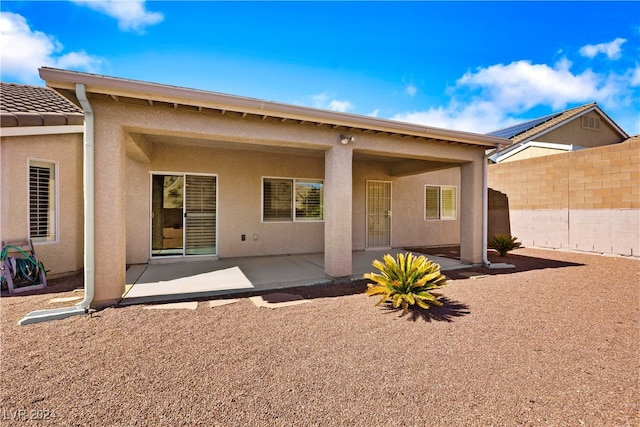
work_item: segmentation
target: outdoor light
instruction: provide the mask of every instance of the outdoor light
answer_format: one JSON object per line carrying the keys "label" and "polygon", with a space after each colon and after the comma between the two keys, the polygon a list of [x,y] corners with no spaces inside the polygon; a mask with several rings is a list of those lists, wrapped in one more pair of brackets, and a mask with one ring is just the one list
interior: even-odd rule
{"label": "outdoor light", "polygon": [[354,142],[356,137],[352,136],[341,135],[340,137],[340,141],[341,143],[346,145],[347,144],[350,142]]}

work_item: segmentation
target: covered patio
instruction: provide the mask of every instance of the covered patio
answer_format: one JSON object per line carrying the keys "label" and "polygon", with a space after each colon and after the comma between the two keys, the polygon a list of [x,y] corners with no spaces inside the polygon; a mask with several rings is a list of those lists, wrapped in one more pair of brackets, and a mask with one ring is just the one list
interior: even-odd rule
{"label": "covered patio", "polygon": [[[175,301],[180,301],[241,293],[276,290],[296,287],[329,284],[336,282],[324,274],[324,253],[312,254],[234,258],[215,260],[141,264],[130,266],[127,270],[125,294],[119,304],[126,305]],[[395,249],[389,250],[354,251],[352,255],[353,274],[349,277],[339,279],[353,281],[362,279],[364,273],[376,271],[371,265],[374,259],[380,259],[388,253],[394,256],[405,250]],[[452,270],[469,267],[469,265],[454,259],[431,255],[427,255],[429,259],[439,264],[442,271]]]}

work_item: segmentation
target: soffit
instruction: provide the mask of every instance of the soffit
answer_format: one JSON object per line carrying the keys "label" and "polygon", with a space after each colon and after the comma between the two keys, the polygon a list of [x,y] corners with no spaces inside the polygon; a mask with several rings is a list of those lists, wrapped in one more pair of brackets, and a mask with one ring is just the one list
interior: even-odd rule
{"label": "soffit", "polygon": [[[139,134],[133,134],[134,139],[142,138],[147,142],[153,144],[167,144],[181,146],[187,146],[239,151],[251,151],[263,153],[269,153],[318,158],[324,158],[326,151],[299,147],[266,145],[253,144],[244,142],[240,144],[229,141],[189,138],[180,136]],[[460,162],[454,160],[448,161],[413,158],[400,156],[391,156],[387,154],[378,154],[353,150],[353,160],[357,162],[377,162],[387,164],[391,176],[405,176],[459,166]]]}

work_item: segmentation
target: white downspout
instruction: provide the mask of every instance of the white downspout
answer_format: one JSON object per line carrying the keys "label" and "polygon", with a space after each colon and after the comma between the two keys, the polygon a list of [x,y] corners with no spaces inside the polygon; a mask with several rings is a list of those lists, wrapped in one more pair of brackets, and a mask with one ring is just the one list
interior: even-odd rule
{"label": "white downspout", "polygon": [[84,298],[77,306],[87,310],[89,309],[95,293],[95,240],[94,225],[95,221],[94,194],[94,171],[95,167],[94,152],[94,118],[91,106],[86,95],[86,89],[84,84],[76,84],[76,95],[84,111],[85,124],[83,150],[84,159],[83,166],[84,206],[84,288],[85,294]]}
{"label": "white downspout", "polygon": [[84,111],[83,164],[84,212],[84,299],[74,306],[56,309],[40,310],[31,312],[18,322],[19,325],[24,325],[66,318],[74,315],[88,313],[92,301],[94,297],[95,278],[94,229],[94,122],[93,112],[86,95],[86,90],[84,84],[76,84],[76,95]]}

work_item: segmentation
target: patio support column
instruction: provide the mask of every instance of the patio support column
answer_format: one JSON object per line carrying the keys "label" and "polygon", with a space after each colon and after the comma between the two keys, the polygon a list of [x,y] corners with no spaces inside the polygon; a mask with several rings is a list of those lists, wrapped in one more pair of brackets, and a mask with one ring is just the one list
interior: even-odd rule
{"label": "patio support column", "polygon": [[126,268],[126,212],[125,208],[126,182],[126,168],[125,133],[116,122],[117,118],[104,119],[100,120],[98,111],[95,126],[95,273],[95,294],[92,306],[99,308],[118,302],[124,292]]}
{"label": "patio support column", "polygon": [[480,264],[482,260],[482,201],[483,187],[482,164],[484,160],[481,155],[478,159],[460,166],[461,174],[461,182],[460,207],[459,211],[460,219],[460,251],[461,261],[474,264]]}
{"label": "patio support column", "polygon": [[350,145],[336,145],[325,153],[324,208],[324,271],[326,275],[336,278],[352,275],[352,166],[353,150]]}

